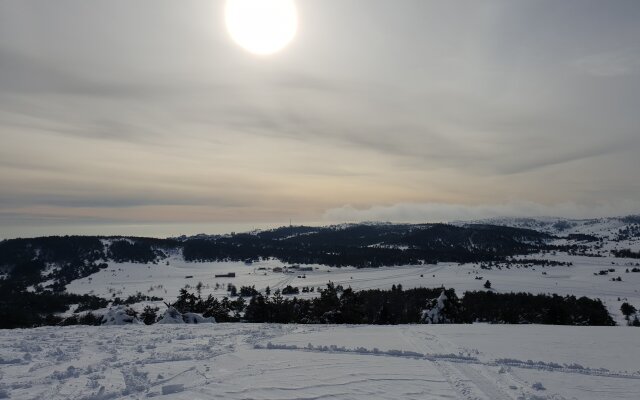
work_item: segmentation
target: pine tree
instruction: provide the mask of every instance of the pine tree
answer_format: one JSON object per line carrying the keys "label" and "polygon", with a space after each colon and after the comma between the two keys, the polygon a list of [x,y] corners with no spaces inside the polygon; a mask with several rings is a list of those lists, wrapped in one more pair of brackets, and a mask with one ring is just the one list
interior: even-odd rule
{"label": "pine tree", "polygon": [[631,315],[635,314],[637,311],[635,307],[630,304],[626,302],[622,304],[620,309],[626,320],[629,321]]}
{"label": "pine tree", "polygon": [[144,308],[144,309],[140,316],[142,320],[146,325],[150,325],[156,322],[157,316],[156,312],[160,309],[157,307],[152,307],[148,305]]}

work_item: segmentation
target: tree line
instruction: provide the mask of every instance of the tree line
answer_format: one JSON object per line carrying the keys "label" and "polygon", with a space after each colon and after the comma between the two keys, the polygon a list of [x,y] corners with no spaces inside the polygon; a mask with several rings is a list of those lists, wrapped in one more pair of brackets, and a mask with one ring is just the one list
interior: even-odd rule
{"label": "tree line", "polygon": [[[216,298],[211,295],[204,297],[198,292],[191,292],[185,288],[181,289],[177,300],[168,305],[183,313],[192,312],[201,314],[205,317],[213,317],[219,322],[288,323],[311,324],[409,324],[425,322],[425,312],[434,307],[437,298],[442,295],[447,299],[439,312],[441,321],[452,323],[467,323],[480,322],[516,324],[596,325],[601,326],[616,325],[600,300],[583,297],[522,293],[497,293],[490,291],[465,292],[459,299],[454,289],[434,288],[417,288],[405,290],[399,285],[387,290],[375,289],[358,291],[329,283],[326,288],[320,290],[318,297],[304,298],[283,295],[279,289],[269,295],[258,292],[248,297]],[[66,311],[69,304],[80,304],[77,310],[91,310],[115,304],[94,296],[46,292],[42,293],[24,293],[11,299],[5,298],[0,304],[0,328],[29,327],[44,325],[99,324],[101,319],[90,312],[82,315],[76,315],[65,320],[54,315]],[[159,308],[148,306],[140,315],[131,309],[131,313],[150,325],[158,319]],[[117,304],[130,303],[123,300]]]}

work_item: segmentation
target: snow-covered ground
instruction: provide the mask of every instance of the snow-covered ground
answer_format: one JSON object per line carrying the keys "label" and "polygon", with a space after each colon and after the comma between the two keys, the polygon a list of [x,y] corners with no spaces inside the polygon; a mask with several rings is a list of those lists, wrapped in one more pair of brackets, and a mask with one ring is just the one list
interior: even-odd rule
{"label": "snow-covered ground", "polygon": [[139,399],[158,396],[163,399],[528,399],[637,399],[640,392],[640,337],[635,329],[623,327],[590,327],[474,325],[344,326],[307,325],[203,324],[101,327],[74,326],[0,331],[0,398],[23,399]]}
{"label": "snow-covered ground", "polygon": [[[453,287],[460,294],[468,290],[484,290],[483,285],[486,280],[491,280],[493,290],[500,292],[508,291],[584,296],[602,299],[619,323],[623,323],[619,306],[625,301],[640,307],[640,273],[624,272],[640,260],[622,259],[607,257],[570,256],[563,254],[558,256],[546,255],[532,255],[531,258],[541,258],[574,263],[572,266],[534,267],[484,270],[477,264],[463,264],[441,263],[437,265],[387,267],[371,269],[337,268],[314,265],[312,271],[273,272],[273,268],[285,265],[277,260],[260,261],[250,265],[240,262],[216,262],[194,263],[185,262],[180,256],[173,256],[167,261],[156,264],[116,263],[110,262],[108,268],[88,277],[71,282],[67,287],[68,292],[82,294],[93,294],[107,298],[118,296],[123,298],[141,291],[144,295],[161,297],[168,301],[174,301],[183,286],[190,285],[192,292],[198,282],[203,282],[203,295],[213,294],[219,298],[228,295],[226,285],[231,282],[239,288],[243,285],[253,286],[262,292],[268,285],[272,291],[283,288],[288,285],[300,287],[323,287],[330,281],[356,290],[380,288],[389,290],[392,285],[402,285],[405,289],[417,287]],[[215,274],[222,274],[235,271],[236,278],[216,278]],[[610,267],[616,271],[604,276],[593,274]],[[620,283],[611,279],[619,276],[623,279]],[[306,297],[316,295],[301,293],[298,297]]]}
{"label": "snow-covered ground", "polygon": [[[640,391],[640,335],[635,327],[583,327],[520,325],[437,325],[363,326],[220,324],[193,325],[72,326],[0,331],[0,399],[83,399],[88,400],[160,398],[175,399],[499,399],[535,400],[554,399],[638,399]],[[610,250],[626,248],[640,250],[640,238],[619,239],[619,231],[626,226],[620,219],[568,221],[542,220],[502,220],[505,225],[532,227],[564,237],[553,241],[558,245],[588,244],[590,254],[603,254],[603,258],[563,254],[536,254],[528,257],[572,264],[568,266],[516,266],[484,269],[478,264],[441,263],[437,265],[400,266],[371,269],[333,268],[321,265],[301,265],[307,271],[297,270],[275,259],[246,264],[241,262],[187,263],[178,252],[162,262],[146,264],[108,262],[108,268],[66,285],[70,293],[93,294],[109,299],[142,293],[172,302],[185,285],[193,292],[200,281],[203,295],[228,296],[227,285],[254,286],[260,291],[282,289],[287,286],[316,288],[313,293],[299,293],[299,297],[317,296],[317,290],[329,282],[357,289],[389,289],[392,285],[455,288],[459,295],[468,290],[485,290],[483,284],[489,279],[495,292],[551,293],[601,298],[619,324],[624,325],[619,306],[626,301],[640,308],[640,273],[626,272],[639,265],[640,259],[612,258]],[[602,239],[598,242],[580,242],[567,234],[590,234]],[[127,316],[123,308],[112,312],[114,321]],[[214,276],[235,272],[234,278]],[[145,302],[133,306],[140,311]]]}

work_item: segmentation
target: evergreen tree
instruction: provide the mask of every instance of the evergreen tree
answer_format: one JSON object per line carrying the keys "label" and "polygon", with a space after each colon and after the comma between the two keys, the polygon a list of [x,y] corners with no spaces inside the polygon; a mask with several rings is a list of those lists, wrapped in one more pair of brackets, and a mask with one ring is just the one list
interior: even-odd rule
{"label": "evergreen tree", "polygon": [[157,307],[152,307],[148,305],[144,308],[144,309],[140,316],[142,321],[147,325],[150,325],[156,322],[157,318],[157,311],[160,309]]}
{"label": "evergreen tree", "polygon": [[622,304],[620,309],[626,320],[628,321],[630,320],[630,316],[636,313],[637,312],[636,308],[632,305],[626,302]]}

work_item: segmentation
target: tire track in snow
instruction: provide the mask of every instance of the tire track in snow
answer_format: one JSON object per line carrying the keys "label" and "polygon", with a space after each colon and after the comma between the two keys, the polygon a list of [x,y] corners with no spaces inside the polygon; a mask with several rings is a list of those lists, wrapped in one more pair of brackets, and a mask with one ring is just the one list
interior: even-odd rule
{"label": "tire track in snow", "polygon": [[286,276],[272,287],[271,290],[273,292],[276,290],[281,290],[291,283],[295,278],[296,277],[292,275],[290,276]]}
{"label": "tire track in snow", "polygon": [[[500,375],[497,375],[487,367],[498,365],[493,363],[487,363],[477,360],[469,362],[450,362],[443,360],[434,361],[438,366],[450,373],[455,383],[462,386],[462,390],[468,400],[484,398],[475,396],[468,387],[464,387],[465,383],[470,382],[485,397],[490,400],[514,400],[539,398],[532,394],[524,383],[514,377],[507,371],[502,369]],[[408,332],[405,326],[401,330],[405,338],[419,349],[449,352],[454,353],[459,350],[458,346],[438,335],[426,333],[423,341]],[[520,388],[517,392],[515,388]]]}

